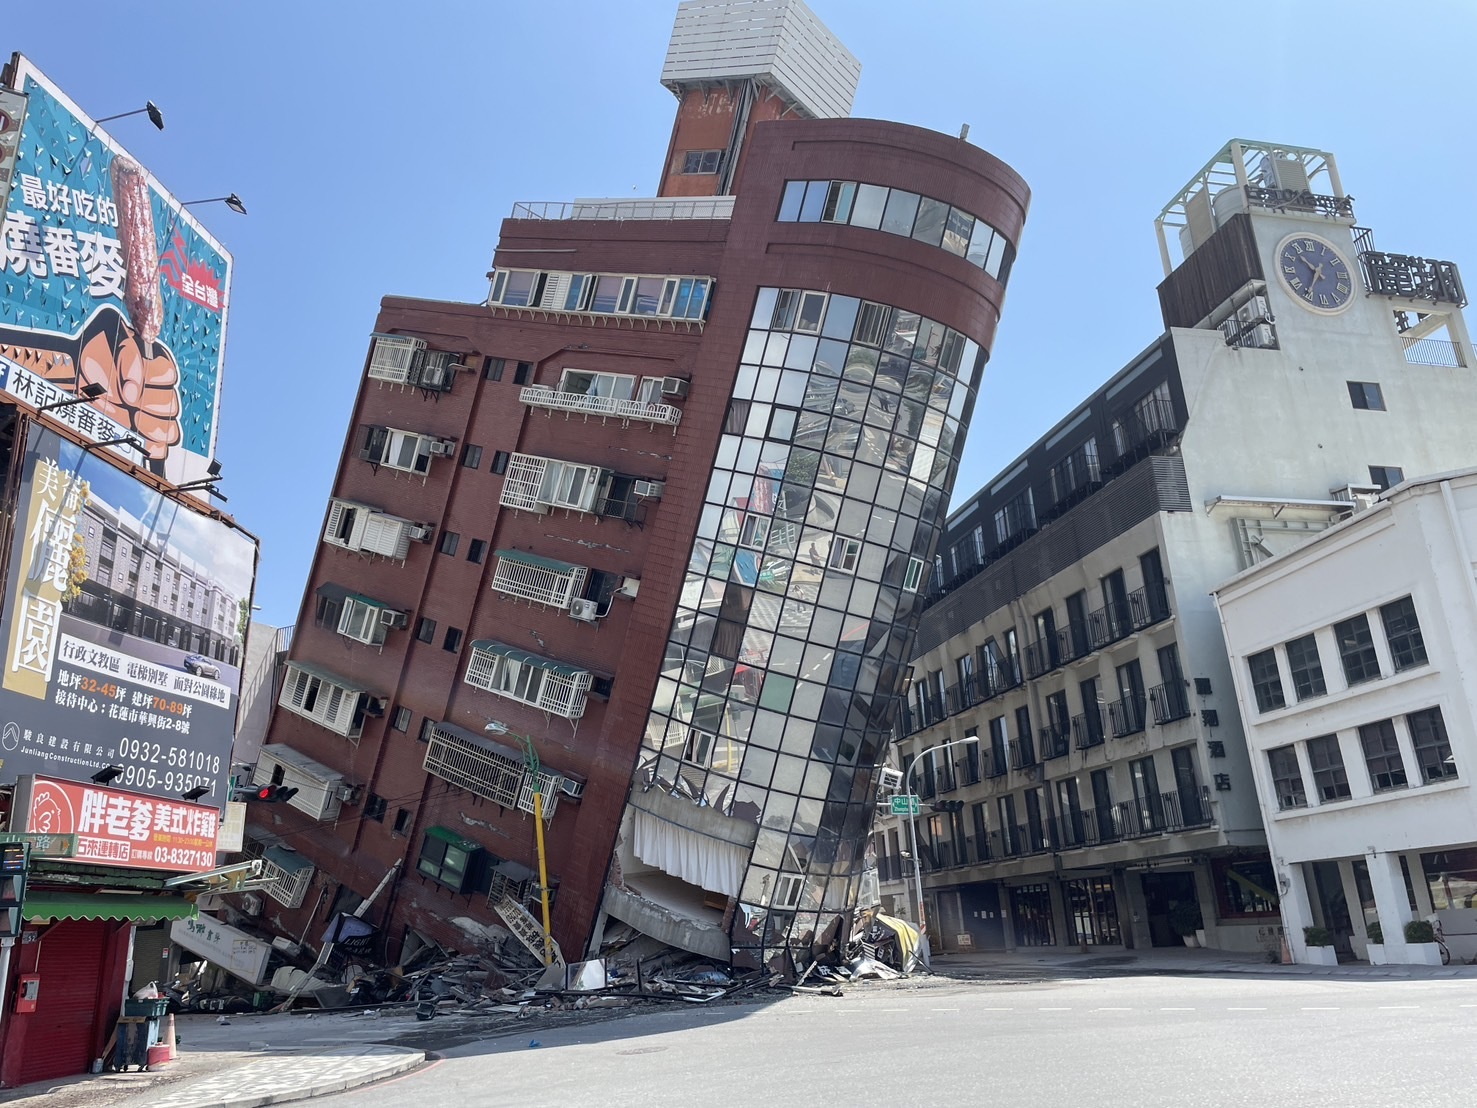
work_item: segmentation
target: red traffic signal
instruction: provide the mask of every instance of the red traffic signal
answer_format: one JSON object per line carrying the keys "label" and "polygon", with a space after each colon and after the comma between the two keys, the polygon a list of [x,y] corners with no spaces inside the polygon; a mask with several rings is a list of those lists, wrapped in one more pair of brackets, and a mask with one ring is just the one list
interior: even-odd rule
{"label": "red traffic signal", "polygon": [[250,795],[248,799],[262,802],[273,803],[289,801],[299,790],[294,787],[288,787],[280,785],[265,785],[258,788]]}

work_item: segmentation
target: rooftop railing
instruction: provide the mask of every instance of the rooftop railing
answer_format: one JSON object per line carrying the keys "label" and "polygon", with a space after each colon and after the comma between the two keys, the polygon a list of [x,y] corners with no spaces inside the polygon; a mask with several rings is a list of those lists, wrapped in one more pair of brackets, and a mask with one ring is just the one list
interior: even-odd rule
{"label": "rooftop railing", "polygon": [[514,204],[511,218],[538,220],[684,220],[688,219],[727,220],[733,216],[734,196],[723,197],[624,199],[586,199],[569,202],[519,202]]}

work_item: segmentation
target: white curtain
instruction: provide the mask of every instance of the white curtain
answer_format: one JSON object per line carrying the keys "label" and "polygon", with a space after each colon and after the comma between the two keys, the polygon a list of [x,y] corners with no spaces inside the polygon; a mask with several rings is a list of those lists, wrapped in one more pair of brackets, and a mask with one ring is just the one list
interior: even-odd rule
{"label": "white curtain", "polygon": [[708,890],[736,897],[739,892],[742,875],[749,850],[679,826],[637,808],[633,813],[633,851],[640,860],[680,879]]}

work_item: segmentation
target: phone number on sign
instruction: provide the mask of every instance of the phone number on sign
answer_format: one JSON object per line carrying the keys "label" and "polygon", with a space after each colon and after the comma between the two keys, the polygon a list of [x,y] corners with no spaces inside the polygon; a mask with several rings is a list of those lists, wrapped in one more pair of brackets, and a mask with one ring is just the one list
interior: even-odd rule
{"label": "phone number on sign", "polygon": [[217,774],[221,771],[221,756],[192,749],[166,745],[152,741],[125,738],[118,743],[118,752],[120,757],[149,765]]}
{"label": "phone number on sign", "polygon": [[198,786],[206,786],[212,793],[215,789],[217,777],[166,770],[160,770],[147,766],[125,765],[123,774],[117,783],[120,787],[148,790],[162,790],[169,793],[184,793]]}
{"label": "phone number on sign", "polygon": [[[208,868],[216,864],[214,851],[185,848],[156,846],[153,850],[152,858],[155,863],[190,868]],[[148,852],[135,849],[134,856],[138,857]]]}

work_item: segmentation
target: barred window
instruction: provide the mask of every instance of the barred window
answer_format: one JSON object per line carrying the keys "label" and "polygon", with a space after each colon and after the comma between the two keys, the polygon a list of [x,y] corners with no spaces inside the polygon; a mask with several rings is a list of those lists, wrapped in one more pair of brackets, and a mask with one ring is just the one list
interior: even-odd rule
{"label": "barred window", "polygon": [[1374,791],[1379,792],[1407,786],[1407,777],[1392,720],[1385,719],[1358,728],[1366,764]]}
{"label": "barred window", "polygon": [[1250,672],[1254,694],[1259,711],[1266,712],[1284,707],[1286,703],[1274,650],[1270,649],[1248,657],[1247,661]]}
{"label": "barred window", "polygon": [[1399,671],[1426,664],[1428,657],[1412,598],[1408,596],[1381,607],[1380,611],[1395,670]]}

